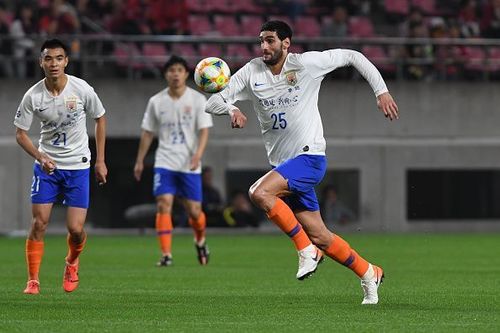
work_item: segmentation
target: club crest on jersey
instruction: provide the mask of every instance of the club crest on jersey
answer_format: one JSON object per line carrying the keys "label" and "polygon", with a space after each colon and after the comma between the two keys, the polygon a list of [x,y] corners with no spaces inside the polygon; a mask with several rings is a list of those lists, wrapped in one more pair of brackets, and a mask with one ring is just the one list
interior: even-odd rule
{"label": "club crest on jersey", "polygon": [[191,106],[185,106],[183,112],[186,114],[191,114],[192,110]]}
{"label": "club crest on jersey", "polygon": [[77,97],[66,97],[64,101],[65,105],[65,106],[69,112],[73,112],[77,110]]}
{"label": "club crest on jersey", "polygon": [[287,82],[288,85],[295,86],[297,83],[298,82],[296,72],[294,71],[287,71],[289,72],[285,72],[285,74]]}

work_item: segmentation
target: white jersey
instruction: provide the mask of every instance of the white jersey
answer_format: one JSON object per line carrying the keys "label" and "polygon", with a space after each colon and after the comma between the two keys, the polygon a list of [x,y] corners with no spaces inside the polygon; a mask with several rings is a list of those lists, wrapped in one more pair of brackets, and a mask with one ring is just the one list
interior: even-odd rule
{"label": "white jersey", "polygon": [[178,171],[190,173],[201,173],[201,166],[195,170],[190,170],[190,165],[191,159],[198,148],[198,133],[200,129],[213,127],[212,116],[204,112],[205,110],[206,100],[205,96],[191,88],[187,87],[185,93],[178,99],[172,99],[168,92],[168,87],[150,98],[146,108],[142,123],[142,129],[157,134],[159,142],[155,157],[155,167],[164,168],[174,171]]}
{"label": "white jersey", "polygon": [[259,121],[270,164],[276,166],[301,154],[325,155],[326,143],[323,134],[322,122],[318,108],[318,97],[321,83],[326,74],[340,67],[352,65],[361,73],[370,84],[376,96],[388,91],[384,81],[379,72],[361,53],[351,50],[335,49],[321,52],[307,52],[300,54],[288,54],[280,74],[274,75],[260,57],[253,59],[232,76],[229,85],[220,93],[211,97],[207,105],[207,112],[217,114],[227,114],[234,108],[233,103],[239,100],[248,100],[252,102]]}
{"label": "white jersey", "polygon": [[91,158],[88,143],[86,120],[87,115],[95,119],[99,118],[105,114],[105,110],[100,100],[92,87],[85,81],[74,76],[67,75],[67,83],[60,95],[54,96],[49,92],[43,80],[39,81],[26,92],[18,108],[14,121],[14,125],[23,130],[29,131],[34,116],[41,121],[41,132],[38,150],[46,154],[55,161],[57,168],[69,170],[84,169],[89,168]]}

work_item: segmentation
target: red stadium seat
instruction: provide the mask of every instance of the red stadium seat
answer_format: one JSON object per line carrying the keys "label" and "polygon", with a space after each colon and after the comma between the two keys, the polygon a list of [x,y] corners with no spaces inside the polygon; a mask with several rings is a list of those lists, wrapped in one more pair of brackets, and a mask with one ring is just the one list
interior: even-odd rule
{"label": "red stadium seat", "polygon": [[435,0],[412,0],[412,6],[416,7],[420,9],[426,14],[433,15],[437,15],[438,13],[436,9],[435,2]]}
{"label": "red stadium seat", "polygon": [[252,56],[246,44],[229,44],[225,53],[224,57],[227,61],[231,68],[238,68],[242,66],[252,58]]}
{"label": "red stadium seat", "polygon": [[361,51],[377,68],[384,72],[392,73],[396,73],[396,66],[388,55],[383,47],[370,45],[371,46],[364,46]]}
{"label": "red stadium seat", "polygon": [[157,67],[162,67],[165,62],[166,62],[167,58],[167,51],[165,46],[161,43],[144,43],[142,48],[143,52],[142,52],[146,59]]}
{"label": "red stadium seat", "polygon": [[190,15],[188,19],[191,33],[193,35],[206,35],[213,34],[213,28],[211,23],[206,15]]}
{"label": "red stadium seat", "polygon": [[295,25],[295,31],[297,36],[306,37],[319,37],[321,33],[321,28],[318,22],[315,17],[309,16],[301,16],[296,18]]}
{"label": "red stadium seat", "polygon": [[264,12],[263,8],[259,6],[255,5],[256,4],[252,1],[244,0],[239,0],[234,1],[229,1],[230,12],[235,13],[257,14],[263,14]]}
{"label": "red stadium seat", "polygon": [[495,72],[499,72],[500,70],[500,47],[491,47],[488,51],[488,55],[487,59],[489,64],[488,64],[490,71]]}
{"label": "red stadium seat", "polygon": [[464,67],[467,71],[471,71],[475,72],[487,70],[485,63],[486,56],[484,50],[479,47],[465,47],[463,56],[464,60]]}
{"label": "red stadium seat", "polygon": [[190,68],[193,69],[199,60],[200,60],[197,52],[195,48],[192,44],[186,43],[176,43],[178,44],[173,44],[171,48],[171,53],[176,55],[181,56],[187,61]]}
{"label": "red stadium seat", "polygon": [[407,0],[384,0],[384,4],[385,10],[388,14],[392,14],[404,16],[409,14],[409,1]]}
{"label": "red stadium seat", "polygon": [[220,45],[216,44],[201,44],[199,47],[199,53],[202,58],[209,57],[221,57],[222,53],[222,49]]}
{"label": "red stadium seat", "polygon": [[189,12],[194,13],[205,13],[205,7],[204,3],[206,3],[202,0],[186,0],[186,5]]}
{"label": "red stadium seat", "polygon": [[373,24],[368,17],[354,16],[349,19],[348,26],[349,36],[354,37],[374,37],[374,29]]}
{"label": "red stadium seat", "polygon": [[263,18],[261,16],[253,15],[242,15],[241,18],[241,29],[242,35],[247,36],[258,36],[262,25],[264,22]]}
{"label": "red stadium seat", "polygon": [[230,15],[215,15],[214,20],[215,30],[221,34],[219,35],[228,36],[237,36],[241,35],[241,29],[234,16]]}
{"label": "red stadium seat", "polygon": [[116,60],[116,63],[119,67],[135,69],[143,69],[144,65],[141,52],[135,43],[116,43],[113,54]]}
{"label": "red stadium seat", "polygon": [[209,0],[205,2],[205,9],[207,14],[215,12],[220,13],[229,13],[230,11],[227,0]]}

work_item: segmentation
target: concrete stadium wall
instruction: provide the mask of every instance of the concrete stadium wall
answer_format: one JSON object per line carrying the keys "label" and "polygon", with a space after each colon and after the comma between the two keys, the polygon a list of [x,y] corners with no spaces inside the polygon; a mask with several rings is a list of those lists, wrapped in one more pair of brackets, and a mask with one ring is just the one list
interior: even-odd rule
{"label": "concrete stadium wall", "polygon": [[[364,81],[352,82],[325,80],[320,95],[320,106],[328,145],[329,169],[358,169],[360,173],[361,214],[359,223],[348,226],[338,226],[339,231],[405,232],[412,231],[500,231],[500,221],[458,221],[409,223],[406,218],[406,192],[405,171],[411,167],[442,168],[500,168],[500,96],[498,83],[476,82],[449,82],[437,83],[387,82],[400,107],[401,120],[389,123],[377,110],[374,97],[369,86]],[[32,173],[32,160],[15,144],[13,119],[17,106],[25,91],[33,82],[19,81],[0,81],[0,154],[1,158],[0,167],[0,233],[26,229],[30,221],[29,190]],[[268,164],[256,119],[247,102],[240,105],[249,117],[248,128],[231,131],[227,117],[217,117],[204,160],[204,164],[214,166],[215,181],[221,189],[225,188],[224,175],[226,169],[268,169]],[[99,94],[107,110],[109,138],[139,137],[139,126],[148,98],[163,87],[163,82],[154,80],[129,81],[117,79],[90,82]],[[93,124],[89,121],[89,132],[93,133]],[[37,139],[36,125],[31,132]],[[129,158],[135,159],[135,150]]]}

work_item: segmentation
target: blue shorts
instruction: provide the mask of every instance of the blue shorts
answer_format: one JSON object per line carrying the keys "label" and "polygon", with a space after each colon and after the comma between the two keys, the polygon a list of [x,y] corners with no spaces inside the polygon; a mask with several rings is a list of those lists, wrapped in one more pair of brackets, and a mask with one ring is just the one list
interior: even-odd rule
{"label": "blue shorts", "polygon": [[282,199],[289,205],[292,210],[297,210],[318,211],[319,207],[318,200],[315,192],[314,187],[320,183],[324,176],[326,171],[327,161],[325,155],[305,155],[305,154],[286,161],[274,169],[288,181],[288,189],[292,194]]}
{"label": "blue shorts", "polygon": [[63,196],[63,204],[72,207],[84,208],[87,209],[89,205],[89,168],[77,170],[67,170],[55,169],[51,175],[44,172],[39,164],[35,162],[34,167],[34,174],[31,189],[31,203],[36,204],[57,203],[59,194]]}
{"label": "blue shorts", "polygon": [[153,193],[155,197],[165,194],[170,194],[198,202],[202,202],[202,187],[201,174],[188,173],[168,170],[164,168],[154,168]]}

